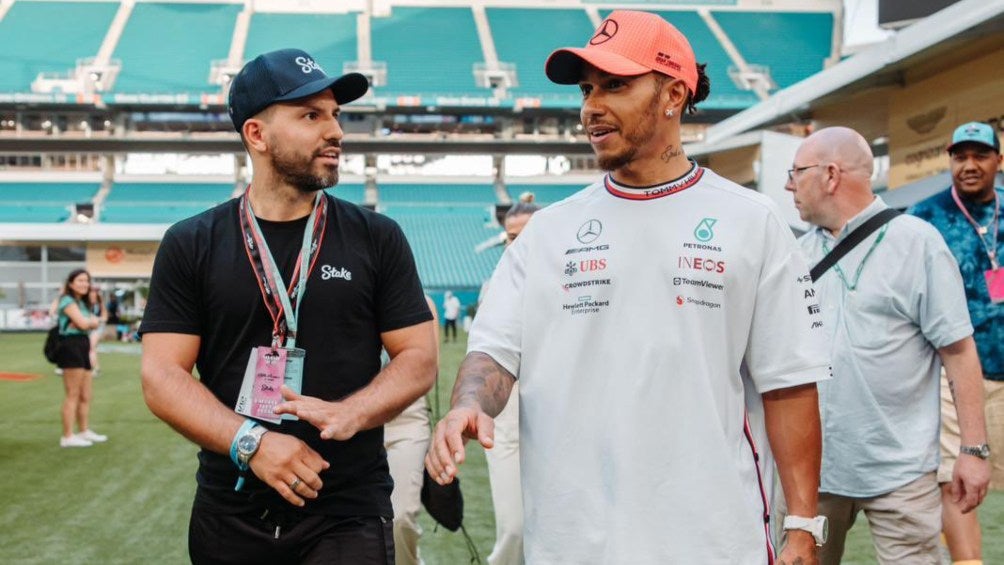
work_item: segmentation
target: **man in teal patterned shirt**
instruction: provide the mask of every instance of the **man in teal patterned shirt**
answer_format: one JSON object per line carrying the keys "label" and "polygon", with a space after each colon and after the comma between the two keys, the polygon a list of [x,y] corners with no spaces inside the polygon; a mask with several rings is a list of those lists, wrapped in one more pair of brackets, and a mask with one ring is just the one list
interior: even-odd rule
{"label": "man in teal patterned shirt", "polygon": [[[979,456],[990,457],[992,462],[991,488],[1004,490],[1004,269],[999,265],[1004,251],[1004,227],[1000,223],[1001,206],[1004,190],[996,185],[996,177],[1001,165],[1000,143],[993,127],[985,123],[973,122],[958,126],[948,147],[953,186],[913,206],[909,212],[933,224],[942,234],[959,265],[962,275],[975,338],[984,376],[986,417],[989,449],[981,447]],[[955,408],[943,378],[941,444],[942,462],[939,472],[943,502],[943,527],[953,562],[981,563],[981,533],[976,511],[962,514],[948,482],[960,446]]]}

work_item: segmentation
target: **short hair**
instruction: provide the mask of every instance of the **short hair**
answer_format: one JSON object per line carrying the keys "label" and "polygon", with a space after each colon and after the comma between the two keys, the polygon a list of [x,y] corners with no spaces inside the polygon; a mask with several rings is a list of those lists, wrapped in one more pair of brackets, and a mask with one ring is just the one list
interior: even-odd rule
{"label": "short hair", "polygon": [[535,197],[534,193],[528,191],[520,194],[517,203],[510,207],[504,217],[506,219],[517,216],[526,215],[530,215],[540,210],[540,206],[534,203]]}

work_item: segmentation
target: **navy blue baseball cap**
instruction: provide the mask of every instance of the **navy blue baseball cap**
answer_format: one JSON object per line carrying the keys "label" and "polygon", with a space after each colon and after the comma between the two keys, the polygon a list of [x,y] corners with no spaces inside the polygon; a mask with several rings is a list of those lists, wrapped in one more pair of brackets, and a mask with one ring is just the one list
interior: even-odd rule
{"label": "navy blue baseball cap", "polygon": [[246,121],[269,106],[277,102],[296,100],[314,95],[327,89],[332,91],[339,105],[351,102],[365,95],[369,87],[368,79],[360,73],[349,73],[339,77],[329,77],[307,52],[297,49],[283,49],[260,55],[245,65],[232,81],[228,101],[229,113],[236,130],[240,132]]}

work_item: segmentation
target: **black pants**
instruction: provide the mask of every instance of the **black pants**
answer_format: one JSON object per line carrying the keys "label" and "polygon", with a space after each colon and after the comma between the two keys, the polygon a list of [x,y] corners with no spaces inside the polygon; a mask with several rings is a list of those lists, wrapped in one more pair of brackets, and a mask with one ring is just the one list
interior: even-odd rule
{"label": "black pants", "polygon": [[456,319],[446,319],[444,323],[444,342],[448,339],[450,334],[450,330],[452,329],[453,337],[454,341],[456,341],[457,335],[457,330]]}
{"label": "black pants", "polygon": [[252,514],[218,514],[193,507],[189,528],[189,553],[193,564],[278,564],[394,565],[393,520],[379,517],[350,517],[312,516],[290,512],[276,513],[269,511]]}

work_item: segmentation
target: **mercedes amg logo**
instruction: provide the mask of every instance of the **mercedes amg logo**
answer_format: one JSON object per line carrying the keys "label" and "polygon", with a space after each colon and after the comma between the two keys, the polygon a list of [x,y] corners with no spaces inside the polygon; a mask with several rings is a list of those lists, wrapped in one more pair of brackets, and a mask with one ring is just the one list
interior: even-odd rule
{"label": "mercedes amg logo", "polygon": [[602,225],[600,221],[595,219],[591,219],[584,223],[579,229],[577,233],[577,237],[578,241],[584,244],[590,243],[596,240],[602,232]]}
{"label": "mercedes amg logo", "polygon": [[589,42],[590,45],[599,45],[613,38],[617,33],[619,26],[615,20],[608,19],[603,22]]}

